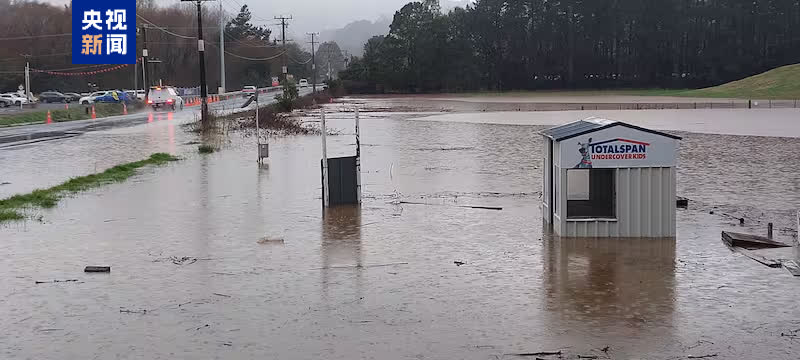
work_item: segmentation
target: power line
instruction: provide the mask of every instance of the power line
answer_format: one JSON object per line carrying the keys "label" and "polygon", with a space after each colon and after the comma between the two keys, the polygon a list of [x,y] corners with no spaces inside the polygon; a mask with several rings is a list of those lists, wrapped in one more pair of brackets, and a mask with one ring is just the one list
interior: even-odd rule
{"label": "power line", "polygon": [[[229,55],[246,60],[255,61],[263,61],[272,60],[281,56],[285,54],[285,52],[281,52],[275,55],[269,57],[261,58],[253,58],[240,55],[233,53],[229,52],[226,49],[225,54]],[[217,43],[209,42],[207,43],[213,46],[217,46],[219,44]]]}
{"label": "power line", "polygon": [[[251,12],[251,16],[262,21],[268,22],[273,21],[258,16],[258,15],[253,14],[252,10]],[[236,0],[231,0],[238,5],[239,5],[239,9],[245,5]],[[236,10],[237,14],[241,10]],[[249,9],[249,6],[248,7]]]}
{"label": "power line", "polygon": [[20,56],[21,57],[14,57],[4,58],[0,59],[0,61],[9,61],[18,60],[22,61],[26,58],[39,58],[48,57],[63,56],[67,56],[71,55],[71,52],[67,52],[65,53],[50,54],[36,55],[27,55],[24,57]]}
{"label": "power line", "polygon": [[[196,37],[183,35],[172,32],[164,28],[159,26],[140,15],[138,14],[137,13],[137,17],[141,19],[147,23],[153,26],[157,29],[168,34],[181,38],[188,39],[196,39]],[[196,26],[195,29],[197,28]]]}
{"label": "power line", "polygon": [[29,39],[40,38],[59,37],[63,37],[70,36],[73,34],[71,33],[64,33],[60,34],[48,34],[42,35],[22,36],[14,37],[0,38],[0,41],[13,40],[20,40]]}
{"label": "power line", "polygon": [[307,60],[302,62],[294,58],[290,55],[289,54],[289,58],[293,61],[298,64],[303,65],[307,64],[312,61],[313,57],[312,57]]}

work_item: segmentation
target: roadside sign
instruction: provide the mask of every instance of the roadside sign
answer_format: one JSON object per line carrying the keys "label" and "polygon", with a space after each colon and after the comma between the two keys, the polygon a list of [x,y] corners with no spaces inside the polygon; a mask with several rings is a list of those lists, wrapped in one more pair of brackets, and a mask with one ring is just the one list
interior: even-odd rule
{"label": "roadside sign", "polygon": [[100,0],[72,0],[72,64],[134,64],[136,60],[136,0],[118,0],[113,2]]}

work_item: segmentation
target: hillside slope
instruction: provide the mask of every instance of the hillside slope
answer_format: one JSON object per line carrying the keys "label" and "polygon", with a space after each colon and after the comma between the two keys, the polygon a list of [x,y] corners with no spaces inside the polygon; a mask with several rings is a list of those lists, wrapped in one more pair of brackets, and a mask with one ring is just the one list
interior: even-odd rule
{"label": "hillside slope", "polygon": [[740,80],[709,88],[686,91],[679,94],[681,96],[725,98],[760,99],[800,99],[800,64],[794,64],[781,67],[753,76]]}

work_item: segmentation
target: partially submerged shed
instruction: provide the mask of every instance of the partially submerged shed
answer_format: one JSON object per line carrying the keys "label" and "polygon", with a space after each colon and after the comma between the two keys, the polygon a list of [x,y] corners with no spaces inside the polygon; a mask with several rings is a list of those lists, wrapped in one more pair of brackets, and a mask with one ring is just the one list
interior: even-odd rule
{"label": "partially submerged shed", "polygon": [[616,121],[597,118],[589,118],[542,131],[545,147],[543,154],[543,212],[545,222],[551,225],[556,235],[568,237],[675,237],[676,177],[676,162],[680,137]]}

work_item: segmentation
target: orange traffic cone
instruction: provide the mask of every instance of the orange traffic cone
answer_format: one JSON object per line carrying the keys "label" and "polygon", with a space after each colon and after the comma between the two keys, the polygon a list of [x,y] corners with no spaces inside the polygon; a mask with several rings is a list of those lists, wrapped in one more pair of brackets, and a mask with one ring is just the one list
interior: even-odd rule
{"label": "orange traffic cone", "polygon": [[52,122],[51,112],[48,109],[46,123],[49,124],[53,123]]}
{"label": "orange traffic cone", "polygon": [[91,117],[92,119],[96,119],[96,116],[95,107],[96,106],[92,105],[91,110]]}
{"label": "orange traffic cone", "polygon": [[128,115],[127,107],[125,103],[123,101],[123,115]]}

